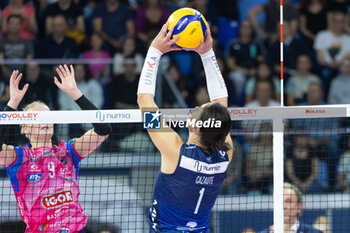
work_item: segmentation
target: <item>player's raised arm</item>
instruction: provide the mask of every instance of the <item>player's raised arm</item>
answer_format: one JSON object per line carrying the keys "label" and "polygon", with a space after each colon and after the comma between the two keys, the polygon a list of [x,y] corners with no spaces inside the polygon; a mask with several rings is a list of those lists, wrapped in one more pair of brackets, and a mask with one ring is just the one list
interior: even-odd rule
{"label": "player's raised arm", "polygon": [[[207,35],[206,37],[197,48],[192,50],[196,52],[200,55],[202,61],[205,72],[208,92],[211,102],[216,102],[226,107],[228,106],[228,94],[226,86],[218,64],[216,58],[214,51],[212,48],[213,40],[211,34],[210,28],[208,27]],[[233,148],[233,144],[232,140],[229,133],[226,138],[226,142]],[[233,153],[233,149],[227,151],[230,161],[231,161]]]}
{"label": "player's raised arm", "polygon": [[[181,50],[173,45],[179,38],[170,39],[173,31],[173,27],[167,34],[167,28],[168,24],[165,24],[154,40],[149,48],[141,74],[139,82],[137,102],[141,111],[148,110],[157,111],[158,107],[154,101],[157,73],[160,59],[163,54],[170,51]],[[180,149],[183,142],[179,135],[171,129],[147,129],[152,141],[162,155],[162,171],[166,173],[171,173],[172,168],[177,164]]]}
{"label": "player's raised arm", "polygon": [[[19,84],[22,77],[22,73],[18,73],[20,72],[18,70],[14,70],[11,75],[9,82],[10,90],[10,99],[7,105],[4,110],[5,111],[16,111],[16,110],[24,96],[27,90],[28,90],[29,84],[25,84],[22,90],[19,89]],[[16,154],[14,148],[10,146],[4,144],[6,138],[9,133],[9,130],[10,126],[8,125],[0,125],[0,165],[4,166],[8,166],[14,162],[16,158]]]}
{"label": "player's raised arm", "polygon": [[[79,106],[83,110],[98,110],[81,92],[78,88],[76,84],[74,73],[74,69],[72,64],[69,69],[67,65],[60,65],[56,70],[61,80],[61,82],[54,76],[54,81],[57,86],[71,97]],[[107,123],[93,123],[94,128],[88,131],[82,136],[74,140],[74,149],[81,157],[85,157],[96,149],[109,135],[112,131],[111,125]]]}

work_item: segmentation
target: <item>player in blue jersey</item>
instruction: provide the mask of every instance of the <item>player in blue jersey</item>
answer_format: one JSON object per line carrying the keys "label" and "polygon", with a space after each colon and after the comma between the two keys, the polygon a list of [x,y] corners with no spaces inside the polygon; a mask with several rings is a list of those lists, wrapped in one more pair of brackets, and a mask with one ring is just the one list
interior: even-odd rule
{"label": "player in blue jersey", "polygon": [[[152,206],[149,211],[150,233],[183,233],[187,232],[204,233],[209,233],[209,217],[222,183],[226,176],[226,170],[232,158],[233,150],[233,144],[230,136],[231,120],[227,110],[227,90],[216,60],[212,47],[213,40],[209,29],[206,39],[195,50],[201,57],[206,75],[207,87],[211,102],[203,105],[195,110],[191,119],[203,122],[214,119],[222,123],[217,125],[210,124],[210,127],[200,127],[200,124],[189,127],[189,137],[188,142],[184,143],[178,134],[171,129],[166,130],[152,129],[148,130],[149,135],[161,154],[161,168],[154,189]],[[167,33],[167,24],[165,24],[150,46],[146,58],[139,82],[138,93],[138,104],[141,109],[157,109],[154,99],[156,76],[161,55],[169,51],[180,50],[174,44],[178,38],[171,39],[173,28]]]}

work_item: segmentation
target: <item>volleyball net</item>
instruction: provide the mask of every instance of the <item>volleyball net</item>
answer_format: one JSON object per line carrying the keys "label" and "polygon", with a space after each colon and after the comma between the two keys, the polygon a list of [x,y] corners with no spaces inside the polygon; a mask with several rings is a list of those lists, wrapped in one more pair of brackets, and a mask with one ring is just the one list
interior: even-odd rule
{"label": "volleyball net", "polygon": [[[349,196],[350,158],[349,120],[350,108],[346,106],[309,106],[311,107],[259,108],[232,108],[228,110],[232,120],[232,129],[231,134],[235,147],[233,159],[227,171],[227,176],[212,212],[210,222],[211,232],[226,233],[259,232],[274,225],[275,232],[282,232],[283,225],[298,207],[297,203],[292,203],[290,210],[284,208],[283,184],[288,181],[301,188],[303,195],[300,222],[312,225],[326,232],[349,232],[350,200]],[[147,214],[152,202],[152,194],[156,178],[160,168],[160,154],[154,146],[144,128],[146,123],[139,110],[101,110],[97,111],[0,112],[0,124],[11,125],[6,144],[24,147],[29,141],[21,132],[21,124],[33,127],[49,123],[55,125],[52,141],[56,146],[62,141],[68,142],[71,138],[78,138],[91,128],[93,123],[112,123],[112,133],[99,148],[80,162],[78,179],[80,190],[79,202],[88,218],[85,232],[117,232],[121,233],[148,232]],[[0,232],[24,232],[25,226],[21,219],[13,189],[7,172],[1,167],[0,172]],[[192,109],[162,109],[163,118],[179,121],[187,119],[193,111]],[[188,129],[173,126],[185,143],[188,137]],[[39,177],[28,177],[28,190],[33,189]],[[57,211],[61,209],[59,200],[51,201]],[[59,213],[48,215],[47,219],[59,217]]]}

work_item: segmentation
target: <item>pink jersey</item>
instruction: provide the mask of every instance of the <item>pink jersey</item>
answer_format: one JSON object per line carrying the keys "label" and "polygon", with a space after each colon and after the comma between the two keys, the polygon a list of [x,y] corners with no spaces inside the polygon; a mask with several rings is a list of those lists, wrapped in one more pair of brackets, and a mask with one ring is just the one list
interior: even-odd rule
{"label": "pink jersey", "polygon": [[77,179],[81,158],[74,148],[74,141],[72,140],[67,143],[61,142],[59,146],[34,148],[32,149],[30,145],[26,147],[13,147],[16,151],[16,160],[10,165],[6,169],[10,177],[17,201],[20,214],[23,220],[27,225],[26,232],[36,232],[34,233],[47,232],[54,233],[60,231],[66,233],[78,232],[79,230],[83,229],[87,222],[87,215],[84,214],[82,208],[78,202],[80,192]]}

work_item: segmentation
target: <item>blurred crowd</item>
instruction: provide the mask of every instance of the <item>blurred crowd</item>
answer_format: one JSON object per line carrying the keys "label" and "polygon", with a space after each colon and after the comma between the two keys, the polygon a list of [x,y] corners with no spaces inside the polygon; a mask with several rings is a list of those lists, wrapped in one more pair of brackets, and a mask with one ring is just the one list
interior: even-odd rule
{"label": "blurred crowd", "polygon": [[[181,7],[190,7],[200,10],[210,25],[214,40],[214,49],[229,92],[229,105],[252,107],[279,106],[281,95],[285,97],[285,106],[299,105],[350,104],[350,2],[346,0],[285,0],[283,18],[284,66],[285,92],[281,94],[280,81],[280,0],[1,0],[0,5],[0,60],[15,62],[0,65],[0,108],[4,107],[9,99],[8,80],[12,69],[20,69],[24,74],[23,83],[27,82],[31,84],[22,104],[40,99],[56,110],[79,110],[74,102],[53,85],[54,65],[43,65],[34,60],[20,64],[16,59],[64,59],[81,58],[81,63],[75,65],[77,83],[80,89],[97,107],[107,109],[136,109],[136,91],[144,57],[150,43],[172,12]],[[317,131],[334,130],[350,126],[349,120],[332,119],[288,121],[288,129],[292,132],[286,139],[285,179],[295,184],[304,192],[328,192],[350,190],[350,143],[348,137],[332,132],[326,133]],[[237,137],[236,160],[224,185],[224,193],[247,193],[252,192],[271,193],[272,179],[272,145],[271,124],[267,122],[255,122],[253,126],[241,123],[234,128],[254,132],[244,137]],[[180,107],[178,93],[188,107],[198,106],[209,101],[203,70],[199,56],[195,52],[171,52],[164,56],[161,69],[176,89],[164,81],[156,96],[161,96],[161,107]]]}

